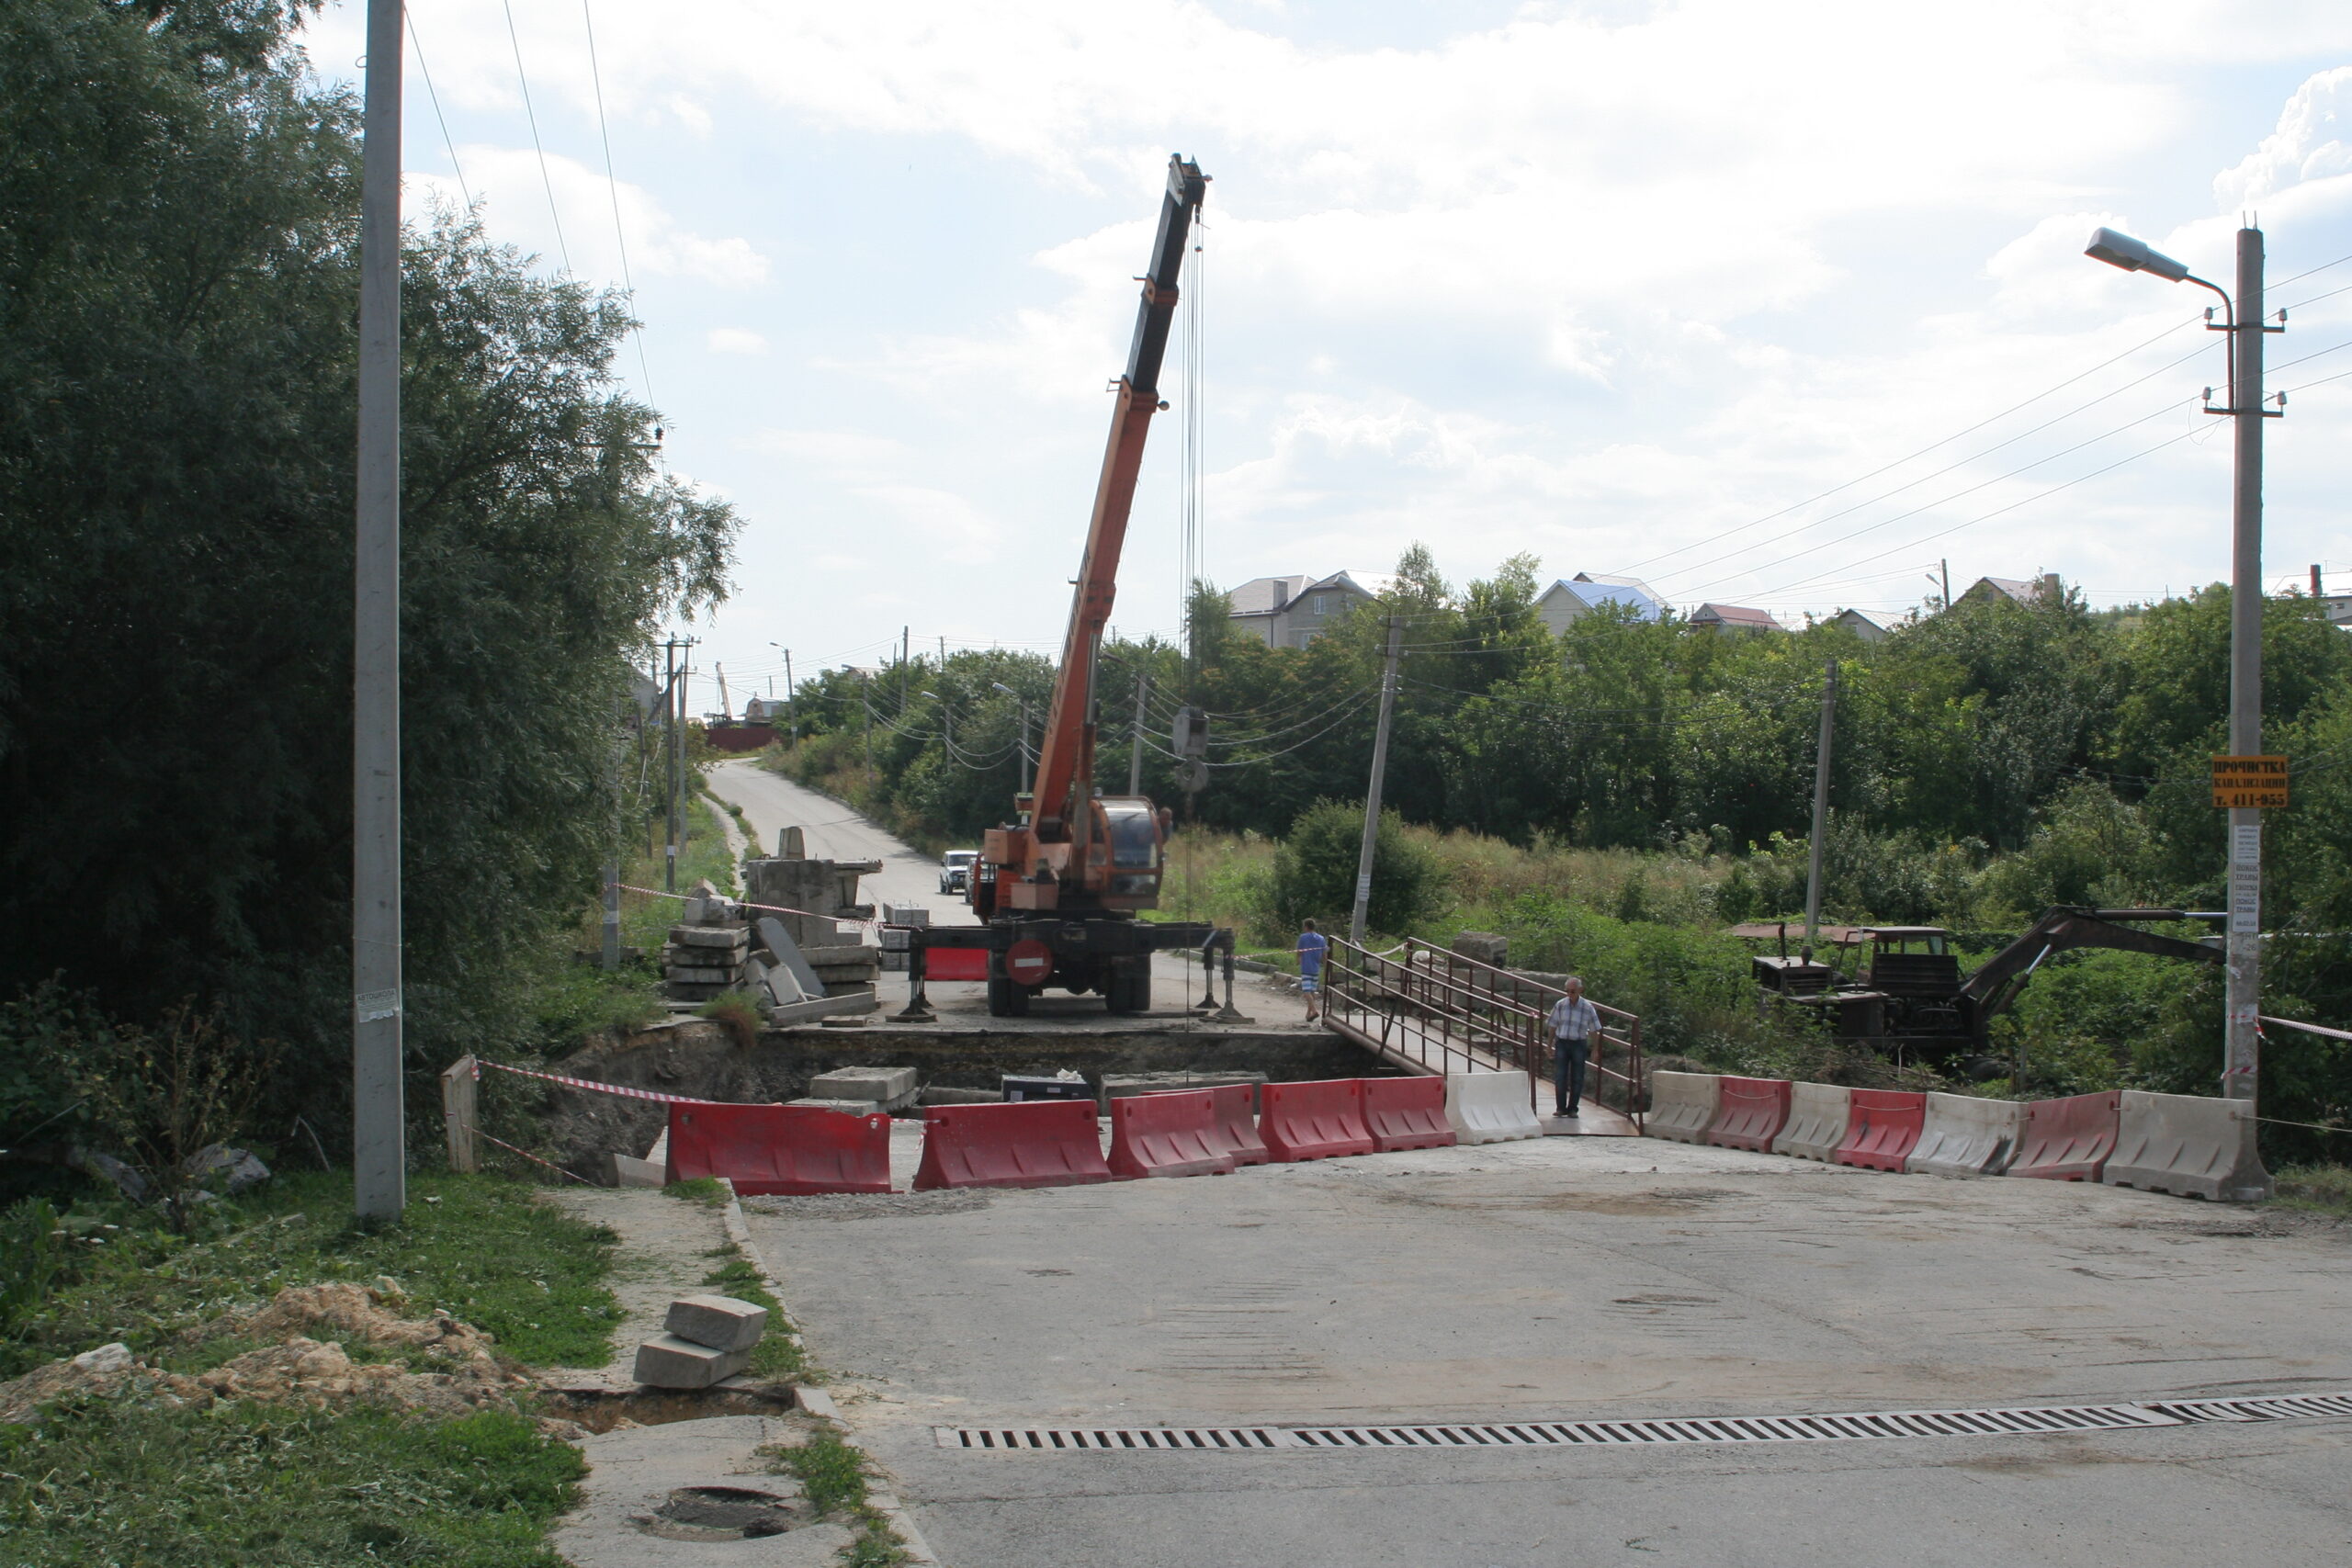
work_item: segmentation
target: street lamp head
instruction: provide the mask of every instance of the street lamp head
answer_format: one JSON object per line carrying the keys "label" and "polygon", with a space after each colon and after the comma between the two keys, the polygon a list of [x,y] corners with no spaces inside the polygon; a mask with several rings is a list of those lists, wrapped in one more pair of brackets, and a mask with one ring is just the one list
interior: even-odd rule
{"label": "street lamp head", "polygon": [[935,701],[944,701],[936,693],[927,690],[922,690],[919,694],[923,697]]}
{"label": "street lamp head", "polygon": [[991,682],[992,690],[1019,698],[1020,694],[1002,682]]}
{"label": "street lamp head", "polygon": [[2128,272],[2144,271],[2169,281],[2178,282],[2189,277],[2188,267],[2132,237],[2104,227],[2096,231],[2085,254]]}

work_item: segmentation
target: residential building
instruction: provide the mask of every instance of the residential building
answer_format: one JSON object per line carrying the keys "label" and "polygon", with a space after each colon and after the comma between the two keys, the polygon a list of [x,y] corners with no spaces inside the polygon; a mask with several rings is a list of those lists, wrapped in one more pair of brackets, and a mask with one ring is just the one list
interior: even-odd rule
{"label": "residential building", "polygon": [[1767,612],[1760,609],[1709,603],[1702,604],[1691,617],[1690,624],[1695,628],[1747,634],[1781,633],[1786,629]]}
{"label": "residential building", "polygon": [[1653,622],[1662,618],[1668,606],[1645,583],[1633,578],[1580,573],[1574,578],[1556,581],[1536,602],[1537,612],[1555,637],[1601,604],[1613,604],[1630,607],[1639,621]]}
{"label": "residential building", "polygon": [[1849,608],[1842,610],[1826,624],[1844,627],[1852,632],[1865,644],[1873,644],[1883,640],[1889,635],[1886,628],[1860,612]]}
{"label": "residential building", "polygon": [[2334,593],[2322,596],[2326,618],[2333,624],[2352,629],[2352,593]]}
{"label": "residential building", "polygon": [[1361,604],[1373,603],[1392,585],[1393,578],[1385,574],[1342,571],[1319,579],[1294,575],[1252,579],[1228,592],[1231,624],[1258,637],[1270,647],[1304,649],[1341,616]]}
{"label": "residential building", "polygon": [[2041,603],[2044,597],[2064,598],[2064,586],[2057,573],[2046,573],[2035,580],[2007,580],[1988,576],[1981,578],[1956,599],[1958,604],[1983,603],[2005,601],[2030,607]]}

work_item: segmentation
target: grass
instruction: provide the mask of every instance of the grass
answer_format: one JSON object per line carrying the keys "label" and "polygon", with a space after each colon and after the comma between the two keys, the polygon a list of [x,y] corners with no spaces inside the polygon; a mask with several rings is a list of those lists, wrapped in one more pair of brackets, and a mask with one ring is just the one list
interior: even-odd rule
{"label": "grass", "polygon": [[[164,1407],[132,1397],[61,1399],[34,1425],[0,1427],[0,1562],[11,1568],[104,1564],[110,1568],[343,1568],[344,1564],[431,1563],[455,1568],[563,1568],[545,1540],[585,1468],[580,1455],[519,1414],[488,1410],[445,1421],[360,1404],[333,1411],[238,1402],[202,1409]],[[194,1235],[173,1235],[127,1206],[84,1201],[63,1213],[28,1201],[1,1216],[0,1377],[119,1339],[147,1360],[187,1374],[201,1371],[251,1347],[220,1332],[222,1315],[262,1306],[285,1286],[389,1279],[404,1292],[409,1316],[441,1308],[493,1334],[504,1357],[529,1364],[601,1365],[622,1312],[605,1283],[616,1237],[537,1201],[534,1185],[481,1176],[413,1176],[402,1223],[368,1231],[351,1224],[347,1178],[282,1175],[257,1192],[211,1207]],[[355,1360],[400,1359],[397,1348],[350,1346]]]}
{"label": "grass", "polygon": [[850,1522],[858,1534],[841,1559],[850,1568],[889,1568],[907,1560],[906,1551],[884,1515],[869,1502],[868,1474],[864,1456],[828,1424],[822,1423],[806,1444],[763,1450],[777,1473],[791,1473],[799,1479],[811,1506],[820,1514]]}
{"label": "grass", "polygon": [[663,1190],[667,1196],[713,1208],[724,1206],[728,1200],[728,1189],[717,1179],[705,1176],[669,1183]]}
{"label": "grass", "polygon": [[[681,895],[689,892],[698,881],[707,879],[724,893],[738,887],[736,863],[715,809],[707,799],[690,801],[683,817],[686,836],[680,852],[676,886]],[[657,959],[671,926],[676,923],[683,906],[675,899],[654,894],[622,892],[622,941]],[[658,840],[650,853],[634,853],[620,880],[626,885],[660,889],[663,885],[663,847]]]}
{"label": "grass", "polygon": [[502,1353],[526,1364],[589,1367],[604,1364],[621,1310],[605,1283],[615,1235],[537,1201],[533,1185],[490,1177],[425,1174],[413,1177],[404,1223],[370,1233],[351,1226],[348,1177],[283,1174],[255,1193],[219,1204],[204,1229],[185,1237],[157,1228],[127,1207],[86,1202],[58,1218],[66,1236],[39,1236],[44,1257],[27,1257],[28,1204],[11,1213],[10,1276],[48,1276],[38,1292],[20,1299],[0,1328],[0,1377],[119,1339],[141,1354],[165,1353],[180,1371],[192,1371],[242,1347],[203,1348],[203,1327],[230,1311],[258,1308],[284,1286],[390,1277],[407,1295],[414,1316],[440,1308],[492,1334]]}
{"label": "grass", "polygon": [[2352,1168],[2340,1165],[2296,1165],[2283,1167],[2275,1173],[2276,1201],[2281,1207],[2327,1213],[2341,1218],[2352,1219]]}
{"label": "grass", "polygon": [[762,1341],[754,1348],[747,1370],[751,1374],[775,1382],[807,1378],[809,1369],[805,1354],[780,1302],[768,1291],[758,1269],[731,1245],[712,1254],[722,1260],[701,1282],[725,1294],[768,1309],[770,1325]]}
{"label": "grass", "polygon": [[0,1558],[15,1568],[105,1564],[111,1568],[339,1568],[343,1565],[426,1562],[456,1568],[563,1568],[544,1540],[548,1526],[567,1506],[585,1463],[571,1447],[539,1436],[526,1417],[484,1412],[445,1422],[419,1421],[365,1406],[337,1414],[239,1404],[205,1410],[149,1408],[127,1400],[60,1404],[39,1427],[0,1427]]}

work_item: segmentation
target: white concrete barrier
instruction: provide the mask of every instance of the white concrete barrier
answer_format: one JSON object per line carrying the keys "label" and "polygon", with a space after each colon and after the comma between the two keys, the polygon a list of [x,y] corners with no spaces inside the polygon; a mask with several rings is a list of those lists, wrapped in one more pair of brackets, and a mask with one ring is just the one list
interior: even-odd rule
{"label": "white concrete barrier", "polygon": [[1964,1177],[2002,1174],[2018,1146],[2024,1111],[2022,1103],[1930,1091],[1921,1136],[1905,1164],[1906,1173]]}
{"label": "white concrete barrier", "polygon": [[1530,1103],[1530,1082],[1524,1074],[1506,1072],[1448,1073],[1446,1079],[1446,1117],[1460,1145],[1473,1145],[1543,1136],[1542,1125]]}
{"label": "white concrete barrier", "polygon": [[1844,1140],[1850,1114],[1850,1090],[1846,1087],[1797,1082],[1792,1086],[1790,1116],[1771,1149],[1776,1154],[1829,1162]]}
{"label": "white concrete barrier", "polygon": [[1705,1134],[1719,1111],[1721,1078],[1716,1075],[1657,1071],[1650,1075],[1650,1105],[1642,1123],[1645,1135],[1694,1144],[1704,1143]]}
{"label": "white concrete barrier", "polygon": [[2102,1179],[2107,1184],[2226,1201],[2260,1201],[2271,1196],[2272,1181],[2258,1157],[2253,1104],[2246,1101],[2126,1090],[2122,1094],[2115,1153],[2107,1161]]}

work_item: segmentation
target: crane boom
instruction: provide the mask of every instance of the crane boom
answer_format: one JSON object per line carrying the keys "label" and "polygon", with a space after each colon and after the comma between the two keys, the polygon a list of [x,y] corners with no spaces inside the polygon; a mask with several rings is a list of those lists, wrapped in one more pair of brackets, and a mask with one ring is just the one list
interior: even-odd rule
{"label": "crane boom", "polygon": [[1150,420],[1160,405],[1157,384],[1173,318],[1185,246],[1194,215],[1204,198],[1206,180],[1195,163],[1172,156],[1148,272],[1144,277],[1126,369],[1116,387],[1117,398],[1071,610],[1061,664],[1042,734],[1034,794],[1033,822],[1040,841],[1060,841],[1085,830],[1084,792],[1091,789],[1097,733],[1093,687],[1098,648],[1114,601],[1116,576]]}

